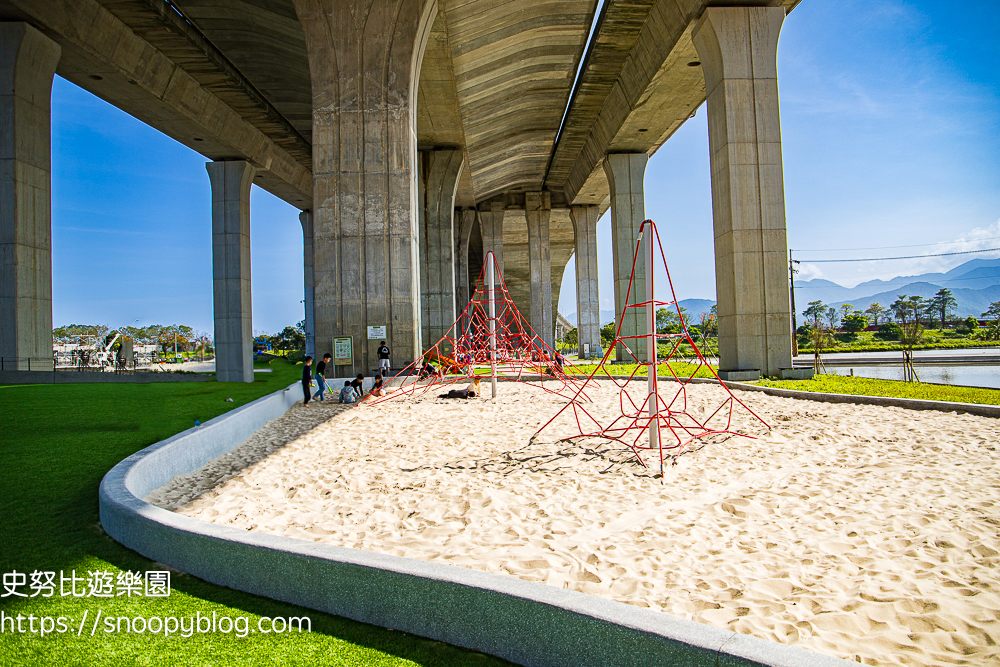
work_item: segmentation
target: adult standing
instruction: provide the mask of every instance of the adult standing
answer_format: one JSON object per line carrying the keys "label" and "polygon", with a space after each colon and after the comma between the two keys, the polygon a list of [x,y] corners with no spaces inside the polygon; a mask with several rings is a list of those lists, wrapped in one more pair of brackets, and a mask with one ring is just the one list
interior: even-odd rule
{"label": "adult standing", "polygon": [[304,396],[303,406],[308,406],[310,400],[312,395],[311,390],[311,382],[312,380],[311,367],[313,359],[311,356],[305,356],[302,379],[302,385]]}
{"label": "adult standing", "polygon": [[377,350],[379,362],[379,372],[385,377],[389,377],[390,365],[390,350],[387,346],[386,341],[381,341],[380,347]]}
{"label": "adult standing", "polygon": [[315,371],[315,375],[317,386],[317,391],[313,396],[314,399],[318,398],[321,402],[325,400],[324,392],[328,389],[325,376],[325,369],[328,362],[332,357],[332,355],[328,353],[323,356],[322,360],[317,363]]}

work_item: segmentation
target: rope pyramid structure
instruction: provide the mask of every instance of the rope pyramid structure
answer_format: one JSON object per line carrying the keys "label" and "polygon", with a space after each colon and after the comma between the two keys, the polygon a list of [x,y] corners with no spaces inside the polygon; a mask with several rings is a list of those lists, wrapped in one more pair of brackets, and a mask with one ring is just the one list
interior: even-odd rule
{"label": "rope pyramid structure", "polygon": [[[516,381],[568,399],[586,400],[584,375],[574,377],[566,372],[570,364],[536,333],[514,304],[491,250],[487,255],[471,300],[447,333],[417,359],[391,378],[392,385],[399,385],[398,389],[365,401],[370,406],[390,400],[421,395],[433,390],[437,391],[468,379],[477,377],[491,380],[493,398],[497,397],[497,381]],[[437,365],[434,375],[421,372],[426,360]]]}
{"label": "rope pyramid structure", "polygon": [[[690,334],[677,300],[656,225],[652,220],[645,220],[640,226],[624,308],[618,318],[614,342],[607,349],[601,361],[583,384],[579,392],[533,435],[532,442],[563,413],[571,412],[580,433],[561,439],[567,441],[588,438],[600,438],[618,442],[630,448],[642,466],[648,468],[644,455],[658,455],[661,481],[665,458],[677,456],[694,442],[713,436],[731,436],[754,437],[733,429],[733,416],[739,407],[766,427],[771,427],[732,393],[707,362]],[[688,387],[704,367],[728,395],[721,404],[705,418],[698,418],[689,411]],[[608,423],[602,424],[584,404],[591,401],[581,390],[598,381],[611,381],[618,389],[620,413]],[[680,333],[657,333],[655,313],[658,306],[675,309],[680,323]],[[628,377],[615,376],[609,359],[620,343],[637,365]],[[655,300],[653,279],[656,249],[665,270],[670,290],[670,301]],[[643,312],[647,333],[622,336],[622,327],[629,312]],[[689,345],[697,362],[693,370],[680,372],[676,365],[682,343]],[[636,266],[645,266],[646,300],[636,303]],[[644,369],[647,377],[644,390],[640,390],[631,383],[640,378]],[[669,352],[658,359],[658,346],[664,342]],[[658,371],[667,369],[667,377],[659,378]],[[644,347],[646,355],[639,354]]]}

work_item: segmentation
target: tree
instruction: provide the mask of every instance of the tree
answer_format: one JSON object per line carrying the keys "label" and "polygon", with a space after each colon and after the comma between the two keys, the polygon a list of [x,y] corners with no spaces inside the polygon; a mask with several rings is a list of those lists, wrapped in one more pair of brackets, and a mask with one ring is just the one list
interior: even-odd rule
{"label": "tree", "polygon": [[835,328],[836,319],[837,315],[837,309],[831,306],[827,310],[826,314],[826,318],[829,324],[829,328],[831,329]]}
{"label": "tree", "polygon": [[[656,312],[656,325],[657,333],[679,333],[681,330],[681,318],[678,316],[677,309],[671,308],[659,308]],[[688,313],[683,307],[679,307],[679,311],[683,317],[685,322],[688,320]]]}
{"label": "tree", "polygon": [[303,350],[305,346],[305,337],[304,332],[300,327],[294,326],[286,326],[282,331],[268,338],[270,343],[274,349],[283,350]]}
{"label": "tree", "polygon": [[971,331],[975,331],[979,328],[979,324],[977,318],[973,316],[968,316],[964,321],[965,327]]}
{"label": "tree", "polygon": [[855,334],[860,331],[864,330],[868,325],[868,321],[866,316],[859,312],[850,312],[841,319],[841,328],[851,334]]}
{"label": "tree", "polygon": [[576,348],[578,345],[578,328],[575,327],[565,332],[562,339],[565,344],[571,347]]}
{"label": "tree", "polygon": [[864,313],[870,317],[873,326],[879,326],[881,320],[885,319],[886,312],[885,308],[876,302],[875,303],[871,303]]}
{"label": "tree", "polygon": [[820,299],[809,303],[807,309],[802,313],[808,318],[812,319],[812,328],[817,328],[821,322],[822,319],[826,317],[827,307]]}
{"label": "tree", "polygon": [[701,314],[699,323],[699,327],[703,340],[710,335],[717,335],[717,318],[715,312],[715,306],[713,306],[711,310]]}
{"label": "tree", "polygon": [[988,319],[991,318],[995,318],[997,326],[1000,326],[1000,301],[992,302],[987,310],[981,316]]}
{"label": "tree", "polygon": [[933,309],[934,313],[940,317],[941,327],[943,329],[949,314],[953,314],[953,310],[957,305],[957,301],[953,296],[951,291],[946,288],[941,288],[929,302],[929,308]]}
{"label": "tree", "polygon": [[616,333],[616,324],[614,320],[601,328],[602,349],[607,349],[615,339]]}
{"label": "tree", "polygon": [[926,309],[926,301],[919,296],[909,297],[905,295],[898,295],[897,299],[889,307],[899,320],[900,332],[900,341],[903,347],[903,357],[904,381],[919,381],[913,366],[913,346],[917,344],[922,340],[923,332],[923,327],[919,320],[921,313]]}

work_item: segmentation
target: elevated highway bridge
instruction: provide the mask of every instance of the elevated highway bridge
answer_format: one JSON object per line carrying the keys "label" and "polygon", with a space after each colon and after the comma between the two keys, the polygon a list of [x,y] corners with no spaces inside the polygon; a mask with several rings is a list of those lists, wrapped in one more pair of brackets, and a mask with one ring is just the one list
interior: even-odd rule
{"label": "elevated highway bridge", "polygon": [[[0,0],[0,115],[3,121],[0,187],[0,357],[52,359],[49,102],[53,73],[60,75],[205,156],[212,189],[213,271],[218,380],[252,382],[249,226],[250,186],[260,187],[302,210],[307,346],[314,355],[329,352],[335,336],[354,336],[357,369],[373,369],[378,340],[367,340],[367,326],[385,326],[396,363],[409,362],[444,333],[467,302],[487,250],[496,253],[517,305],[551,344],[564,267],[575,257],[580,348],[600,349],[596,227],[599,216],[611,209],[616,311],[621,312],[638,225],[644,220],[643,179],[647,159],[708,100],[721,369],[728,374],[774,374],[792,366],[783,189],[775,55],[781,24],[796,0],[543,0]],[[626,332],[643,333],[643,322],[626,321]]]}

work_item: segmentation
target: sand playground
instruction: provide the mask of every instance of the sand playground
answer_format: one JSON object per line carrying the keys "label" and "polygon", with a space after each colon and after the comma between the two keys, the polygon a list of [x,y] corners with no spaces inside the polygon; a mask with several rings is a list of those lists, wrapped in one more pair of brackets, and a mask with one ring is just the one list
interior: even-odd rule
{"label": "sand playground", "polygon": [[[1000,665],[1000,424],[996,419],[951,413],[816,402],[737,392],[772,428],[746,418],[736,424],[759,439],[735,438],[710,442],[677,458],[663,479],[637,465],[630,452],[602,441],[558,442],[574,430],[562,420],[529,445],[531,436],[566,400],[530,387],[502,382],[498,399],[444,400],[430,395],[371,406],[299,405],[260,430],[232,452],[152,493],[147,501],[188,516],[250,530],[477,569],[563,587],[871,665]],[[689,388],[691,411],[713,410],[725,397],[723,388],[700,383]],[[611,414],[618,408],[616,388],[607,383],[591,393],[594,411]]]}

